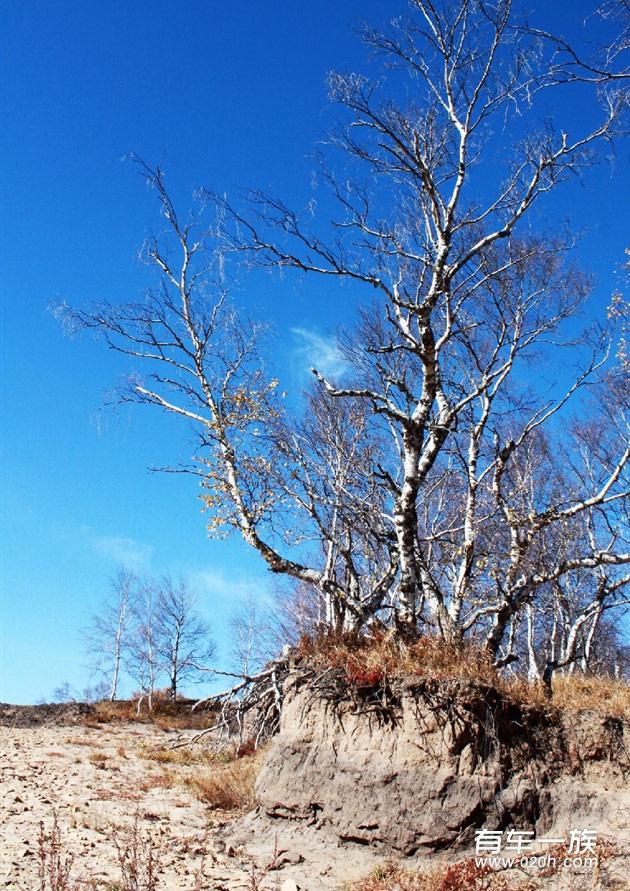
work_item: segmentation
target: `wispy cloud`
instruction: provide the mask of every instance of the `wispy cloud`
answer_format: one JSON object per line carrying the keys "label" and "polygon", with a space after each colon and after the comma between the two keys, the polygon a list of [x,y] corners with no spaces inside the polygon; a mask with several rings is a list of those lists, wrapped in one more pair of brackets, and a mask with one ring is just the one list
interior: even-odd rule
{"label": "wispy cloud", "polygon": [[129,537],[111,536],[98,536],[92,539],[93,550],[100,556],[123,565],[127,568],[136,572],[143,572],[148,570],[154,548],[150,545]]}
{"label": "wispy cloud", "polygon": [[296,327],[291,329],[298,342],[295,351],[299,361],[306,369],[315,368],[326,377],[340,378],[350,367],[338,348],[335,337],[323,335],[313,330],[301,327]]}
{"label": "wispy cloud", "polygon": [[211,569],[207,570],[198,570],[190,573],[189,580],[192,587],[196,590],[219,602],[233,602],[247,599],[252,594],[260,590],[261,584],[260,577],[243,575],[235,577],[220,570]]}
{"label": "wispy cloud", "polygon": [[257,574],[251,574],[245,573],[237,575],[219,568],[201,569],[188,573],[186,577],[190,586],[211,609],[225,612],[225,619],[229,618],[240,606],[252,599],[259,605],[262,610],[273,607],[275,600],[271,586],[264,570]]}

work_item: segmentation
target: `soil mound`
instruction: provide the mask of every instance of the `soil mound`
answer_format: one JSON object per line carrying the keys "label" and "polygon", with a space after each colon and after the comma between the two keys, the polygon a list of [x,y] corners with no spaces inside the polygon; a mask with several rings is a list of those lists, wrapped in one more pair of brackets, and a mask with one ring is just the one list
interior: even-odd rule
{"label": "soil mound", "polygon": [[338,841],[351,841],[402,856],[468,848],[474,843],[476,830],[501,831],[509,827],[541,834],[595,827],[619,841],[628,833],[627,814],[630,804],[628,742],[630,728],[624,720],[590,712],[565,713],[552,709],[527,707],[508,699],[491,686],[463,680],[401,680],[387,689],[348,692],[314,689],[297,678],[287,686],[280,733],[274,740],[258,780],[256,792],[264,814],[277,824],[288,820],[332,832]]}
{"label": "soil mound", "polygon": [[73,702],[71,703],[55,703],[36,705],[16,705],[4,703],[0,703],[0,726],[15,728],[30,728],[43,726],[66,725],[74,725],[80,723],[89,715],[95,713],[92,705],[85,703]]}

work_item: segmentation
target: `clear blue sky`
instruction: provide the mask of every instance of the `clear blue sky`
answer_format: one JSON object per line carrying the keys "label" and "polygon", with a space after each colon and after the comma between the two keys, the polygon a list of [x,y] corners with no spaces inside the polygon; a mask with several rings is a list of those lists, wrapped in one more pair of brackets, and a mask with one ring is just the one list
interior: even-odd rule
{"label": "clear blue sky", "polygon": [[[147,283],[147,270],[134,255],[156,215],[155,199],[123,156],[132,151],[165,167],[177,201],[185,207],[199,184],[229,192],[242,185],[258,185],[300,206],[308,196],[311,165],[307,158],[334,118],[326,100],[325,75],[332,68],[360,68],[365,54],[352,28],[362,20],[377,23],[405,6],[364,0],[306,2],[242,3],[96,0],[7,0],[3,3],[2,296],[3,667],[0,700],[33,702],[66,680],[79,687],[88,682],[79,631],[107,591],[108,581],[121,559],[142,572],[182,574],[195,586],[225,654],[226,621],[236,601],[250,591],[269,594],[272,583],[257,557],[238,541],[208,541],[193,479],[148,473],[147,466],[189,457],[187,431],[146,409],[103,411],[103,403],[124,368],[118,359],[87,338],[68,342],[45,307],[58,298],[76,304],[95,299],[135,298]],[[595,273],[602,307],[615,283],[613,268],[623,260],[623,157],[614,176],[604,167],[598,184],[568,186],[559,208],[584,227],[583,260]],[[299,392],[310,361],[308,342],[292,329],[310,331],[311,345],[334,329],[338,294],[319,285],[302,289],[288,281],[282,292],[271,283],[251,297],[257,313],[278,321],[279,354],[286,365],[285,386]],[[565,0],[554,5],[552,27],[565,30],[592,5]]]}

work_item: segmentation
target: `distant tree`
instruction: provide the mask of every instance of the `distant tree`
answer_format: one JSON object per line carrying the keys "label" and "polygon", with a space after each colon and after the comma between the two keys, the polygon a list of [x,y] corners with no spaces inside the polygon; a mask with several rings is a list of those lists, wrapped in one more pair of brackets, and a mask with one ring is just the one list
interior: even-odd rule
{"label": "distant tree", "polygon": [[252,675],[259,671],[268,660],[272,658],[277,650],[274,631],[275,626],[271,623],[271,618],[261,607],[259,601],[250,593],[234,612],[230,621],[230,633],[231,641],[230,654],[233,667],[244,675]]}
{"label": "distant tree", "polygon": [[[630,647],[626,643],[620,622],[604,617],[595,627],[595,633],[588,637],[584,653],[584,660],[587,664],[580,667],[592,674],[602,674],[630,681]],[[629,619],[626,611],[625,622]]]}
{"label": "distant tree", "polygon": [[48,702],[59,703],[79,702],[90,703],[100,702],[108,698],[110,690],[110,685],[106,681],[102,681],[94,685],[87,685],[80,692],[67,681],[61,684],[53,690],[50,699],[46,698],[39,699],[39,704],[44,704]]}
{"label": "distant tree", "polygon": [[67,681],[61,684],[54,689],[51,695],[50,701],[54,703],[68,703],[77,702],[79,698],[78,691]]}
{"label": "distant tree", "polygon": [[201,666],[215,654],[215,645],[211,639],[208,624],[201,619],[196,610],[196,598],[181,579],[176,586],[167,576],[162,582],[154,596],[155,608],[155,650],[159,667],[167,674],[169,680],[170,698],[175,701],[180,685],[185,681],[194,681],[201,677]]}
{"label": "distant tree", "polygon": [[132,608],[132,623],[128,641],[125,664],[126,669],[131,678],[138,684],[140,692],[138,707],[139,712],[143,700],[147,698],[149,710],[153,709],[153,698],[161,671],[160,655],[158,649],[158,634],[157,609],[158,593],[153,584],[145,580],[139,586]]}
{"label": "distant tree", "polygon": [[94,703],[101,702],[110,698],[111,688],[107,681],[103,680],[94,684],[90,684],[84,687],[81,692],[81,701],[88,703]]}
{"label": "distant tree", "polygon": [[95,674],[108,685],[107,696],[113,702],[118,696],[121,672],[130,638],[134,602],[137,595],[138,581],[134,574],[122,567],[111,581],[111,593],[103,605],[92,618],[89,627],[84,634],[91,666]]}

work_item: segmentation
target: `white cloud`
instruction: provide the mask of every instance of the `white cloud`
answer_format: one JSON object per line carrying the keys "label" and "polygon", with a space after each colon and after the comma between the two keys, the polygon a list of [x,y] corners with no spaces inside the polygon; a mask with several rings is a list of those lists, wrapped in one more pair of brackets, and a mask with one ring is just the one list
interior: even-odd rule
{"label": "white cloud", "polygon": [[210,570],[198,570],[188,574],[189,582],[193,588],[217,601],[230,601],[245,600],[252,594],[259,594],[261,587],[261,576],[249,576],[245,575],[237,576],[230,575],[221,570],[212,569]]}
{"label": "white cloud", "polygon": [[326,377],[335,378],[341,377],[349,368],[348,364],[342,355],[337,345],[335,337],[322,335],[312,330],[300,327],[292,328],[292,332],[299,341],[298,345],[295,351],[300,361],[309,369],[313,367]]}
{"label": "white cloud", "polygon": [[147,570],[154,550],[152,546],[129,537],[111,536],[99,536],[92,539],[92,546],[95,552],[100,556],[118,563],[135,572],[142,572]]}

